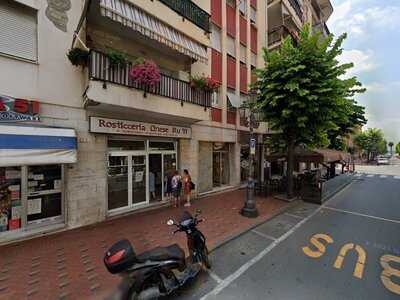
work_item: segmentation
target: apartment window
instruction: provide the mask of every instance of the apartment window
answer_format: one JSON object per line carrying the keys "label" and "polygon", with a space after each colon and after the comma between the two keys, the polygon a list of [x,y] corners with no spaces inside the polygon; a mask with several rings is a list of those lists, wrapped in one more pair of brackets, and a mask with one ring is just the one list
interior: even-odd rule
{"label": "apartment window", "polygon": [[248,62],[247,61],[247,48],[245,46],[241,45],[240,46],[240,61],[244,63]]}
{"label": "apartment window", "polygon": [[211,47],[216,50],[220,52],[222,52],[221,48],[221,30],[216,26],[212,24],[211,27]]}
{"label": "apartment window", "polygon": [[227,34],[228,34],[233,37],[237,36],[236,35],[236,17],[235,8],[229,5],[226,5],[226,24]]}
{"label": "apartment window", "polygon": [[220,91],[218,90],[214,92],[213,91],[212,98],[212,106],[219,106]]}
{"label": "apartment window", "polygon": [[257,15],[256,9],[251,6],[250,9],[250,19],[253,24],[256,24],[256,13]]}
{"label": "apartment window", "polygon": [[246,14],[247,5],[247,1],[245,0],[238,0],[240,1],[239,8],[240,13],[245,16]]}
{"label": "apartment window", "polygon": [[257,55],[255,53],[251,52],[251,64],[252,66],[256,66],[257,62]]}
{"label": "apartment window", "polygon": [[25,59],[32,61],[37,61],[37,11],[33,9],[17,3],[13,1],[1,1],[0,6],[0,53],[6,54],[12,56]]}
{"label": "apartment window", "polygon": [[236,57],[236,53],[235,49],[236,51],[235,39],[229,36],[227,36],[227,53],[233,57]]}

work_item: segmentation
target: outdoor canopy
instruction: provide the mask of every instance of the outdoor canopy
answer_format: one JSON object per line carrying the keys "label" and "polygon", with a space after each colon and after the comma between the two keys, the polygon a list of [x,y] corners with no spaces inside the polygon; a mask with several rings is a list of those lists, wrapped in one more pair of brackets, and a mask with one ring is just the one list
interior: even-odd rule
{"label": "outdoor canopy", "polygon": [[125,0],[100,0],[100,12],[102,16],[107,17],[128,27],[129,27],[147,37],[153,39],[197,60],[199,60],[206,63],[208,61],[207,48],[201,44],[197,42],[170,26],[164,23],[133,4]]}
{"label": "outdoor canopy", "polygon": [[[295,157],[295,161],[300,162],[311,163],[321,163],[346,162],[350,161],[351,157],[348,153],[341,151],[330,149],[319,149],[311,150],[300,147],[296,147],[294,155]],[[271,161],[279,159],[286,158],[286,153],[275,153],[277,154],[272,154],[266,157],[266,161]]]}
{"label": "outdoor canopy", "polygon": [[27,165],[52,164],[73,163],[77,162],[77,142],[75,130],[73,129],[46,127],[20,126],[12,125],[0,125],[0,167]]}

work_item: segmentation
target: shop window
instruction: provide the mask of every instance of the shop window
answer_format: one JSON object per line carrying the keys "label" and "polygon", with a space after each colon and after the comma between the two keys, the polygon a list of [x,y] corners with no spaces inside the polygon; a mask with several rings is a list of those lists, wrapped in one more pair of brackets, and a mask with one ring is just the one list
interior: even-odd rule
{"label": "shop window", "polygon": [[112,150],[117,151],[122,151],[126,150],[130,151],[135,150],[145,150],[145,143],[144,141],[124,140],[115,140],[111,139],[109,140],[108,141],[108,148],[111,152]]}
{"label": "shop window", "polygon": [[21,167],[7,167],[5,168],[0,168],[0,232],[18,229],[21,227],[22,210],[21,187]]}
{"label": "shop window", "polygon": [[25,224],[29,227],[41,224],[47,224],[62,221],[63,206],[62,196],[63,186],[62,165],[40,165],[38,166],[6,167],[0,168],[0,232],[8,231],[22,228]]}
{"label": "shop window", "polygon": [[169,142],[155,141],[151,141],[150,140],[149,145],[150,150],[175,150],[175,143],[173,142]]}
{"label": "shop window", "polygon": [[28,166],[28,189],[27,212],[27,218],[28,224],[33,223],[40,223],[47,219],[61,216],[62,212],[62,170],[61,165],[46,165],[42,166]]}
{"label": "shop window", "polygon": [[33,61],[37,61],[37,11],[33,9],[17,3],[14,1],[1,1],[0,6],[0,42],[0,53],[2,53],[16,57]]}

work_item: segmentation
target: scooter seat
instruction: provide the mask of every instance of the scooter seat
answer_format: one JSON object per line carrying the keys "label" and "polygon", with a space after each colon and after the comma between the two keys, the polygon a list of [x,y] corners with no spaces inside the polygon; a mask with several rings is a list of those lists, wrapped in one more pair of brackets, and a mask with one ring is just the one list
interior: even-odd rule
{"label": "scooter seat", "polygon": [[157,261],[161,261],[170,259],[177,260],[184,264],[185,262],[185,254],[183,250],[176,244],[166,247],[157,247],[148,251],[146,251],[137,256],[136,259],[140,262],[144,262],[150,260]]}

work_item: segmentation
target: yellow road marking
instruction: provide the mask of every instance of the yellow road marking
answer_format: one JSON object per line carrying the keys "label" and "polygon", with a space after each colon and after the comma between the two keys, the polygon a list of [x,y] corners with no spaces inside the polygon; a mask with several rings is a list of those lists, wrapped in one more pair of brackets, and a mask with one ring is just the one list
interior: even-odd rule
{"label": "yellow road marking", "polygon": [[390,291],[396,294],[400,295],[400,285],[397,284],[393,282],[390,278],[390,277],[395,276],[399,278],[400,276],[400,270],[394,268],[389,265],[389,262],[393,261],[394,262],[400,263],[400,257],[391,255],[383,255],[380,260],[381,265],[384,269],[381,274],[381,280],[384,286]]}
{"label": "yellow road marking", "polygon": [[313,250],[312,250],[307,246],[303,247],[302,249],[304,253],[308,256],[312,258],[318,258],[322,256],[325,253],[326,249],[325,245],[318,240],[320,239],[324,241],[328,244],[329,244],[333,243],[333,239],[328,235],[319,233],[321,234],[316,234],[311,237],[310,242],[310,243],[318,249],[317,251]]}

